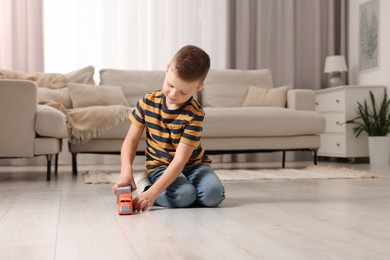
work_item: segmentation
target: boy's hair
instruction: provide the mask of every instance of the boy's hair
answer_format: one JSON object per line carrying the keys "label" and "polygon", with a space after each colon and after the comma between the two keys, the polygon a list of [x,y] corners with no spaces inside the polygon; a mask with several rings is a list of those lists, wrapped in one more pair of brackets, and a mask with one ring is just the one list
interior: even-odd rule
{"label": "boy's hair", "polygon": [[198,47],[192,45],[188,45],[181,48],[175,55],[172,59],[169,66],[170,66],[180,79],[191,82],[195,81],[199,81],[203,83],[205,79],[210,68],[210,60],[209,56],[205,51]]}

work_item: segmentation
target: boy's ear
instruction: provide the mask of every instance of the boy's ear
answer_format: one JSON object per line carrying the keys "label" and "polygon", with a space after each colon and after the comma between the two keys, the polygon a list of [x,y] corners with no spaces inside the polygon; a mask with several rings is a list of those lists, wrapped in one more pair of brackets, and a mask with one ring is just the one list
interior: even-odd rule
{"label": "boy's ear", "polygon": [[206,84],[202,83],[197,87],[196,92],[197,92],[201,91],[204,87],[205,85]]}

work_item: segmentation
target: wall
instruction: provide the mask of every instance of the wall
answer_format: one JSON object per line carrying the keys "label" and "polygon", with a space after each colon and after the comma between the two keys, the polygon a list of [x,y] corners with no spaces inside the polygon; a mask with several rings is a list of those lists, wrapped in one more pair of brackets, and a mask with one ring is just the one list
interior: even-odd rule
{"label": "wall", "polygon": [[390,24],[390,1],[384,0],[379,0],[379,38],[378,42],[379,48],[379,69],[366,72],[359,73],[359,8],[360,4],[368,2],[367,0],[349,0],[349,56],[348,62],[349,72],[349,84],[366,85],[386,85],[388,93],[390,93],[390,89],[389,85],[390,81],[390,47],[390,31],[385,28],[386,24]]}

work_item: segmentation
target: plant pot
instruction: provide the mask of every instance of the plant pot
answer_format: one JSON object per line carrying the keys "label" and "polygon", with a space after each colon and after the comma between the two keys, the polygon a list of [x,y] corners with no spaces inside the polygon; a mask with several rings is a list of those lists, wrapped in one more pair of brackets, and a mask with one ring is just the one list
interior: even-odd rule
{"label": "plant pot", "polygon": [[369,152],[370,164],[380,165],[389,164],[390,162],[390,136],[370,136],[368,137],[369,145]]}

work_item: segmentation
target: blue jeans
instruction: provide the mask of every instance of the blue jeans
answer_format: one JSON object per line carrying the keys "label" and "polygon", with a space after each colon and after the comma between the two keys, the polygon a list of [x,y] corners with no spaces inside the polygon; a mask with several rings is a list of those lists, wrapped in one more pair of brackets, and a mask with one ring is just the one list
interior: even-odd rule
{"label": "blue jeans", "polygon": [[[154,204],[165,207],[187,207],[192,206],[215,207],[219,205],[225,198],[224,189],[223,185],[214,171],[208,164],[202,164],[201,165],[185,169],[169,187],[159,195]],[[148,174],[152,183],[155,183],[162,175],[165,172],[166,168],[160,168]]]}

